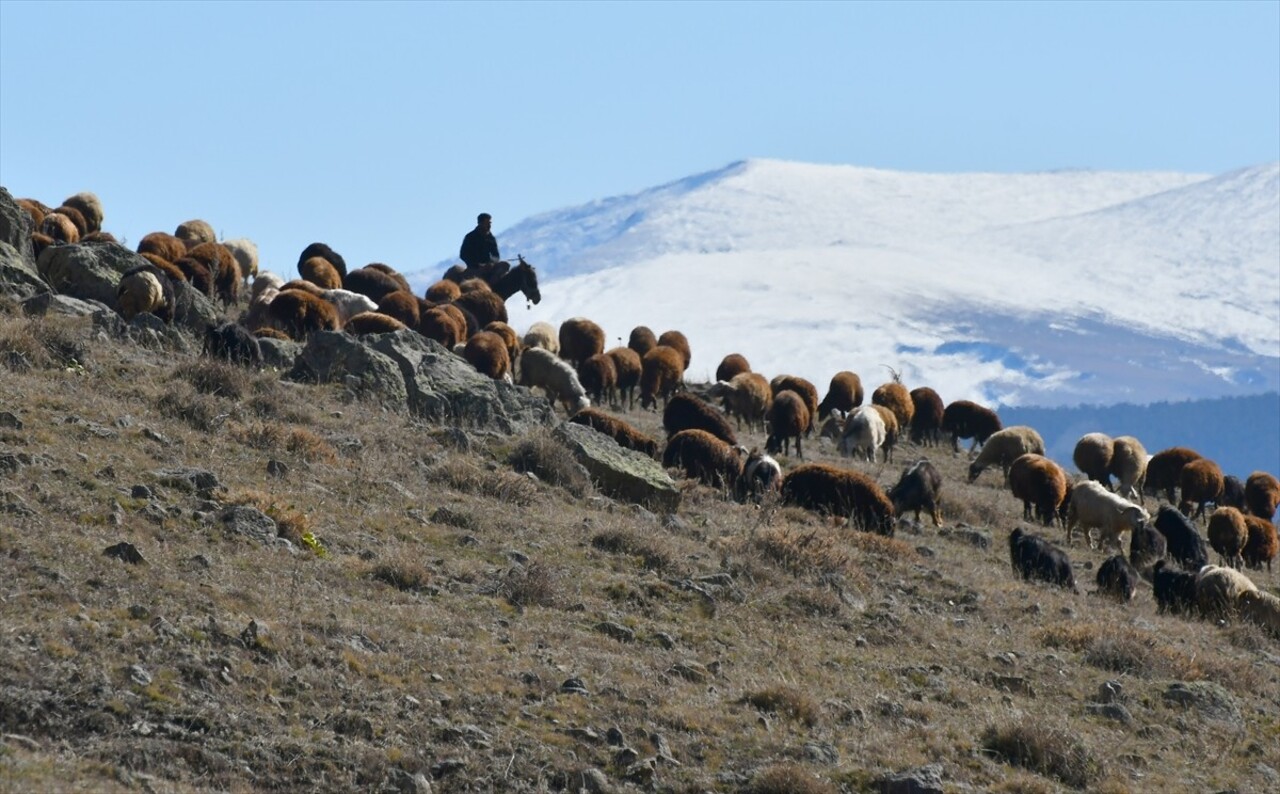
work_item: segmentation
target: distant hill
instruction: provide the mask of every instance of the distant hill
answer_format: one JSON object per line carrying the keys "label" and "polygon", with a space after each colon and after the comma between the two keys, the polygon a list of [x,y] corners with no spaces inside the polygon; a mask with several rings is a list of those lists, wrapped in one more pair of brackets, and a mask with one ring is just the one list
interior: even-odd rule
{"label": "distant hill", "polygon": [[1005,426],[1028,425],[1036,428],[1044,438],[1048,455],[1072,471],[1072,450],[1081,436],[1090,432],[1103,432],[1111,436],[1130,435],[1137,437],[1151,454],[1172,446],[1187,446],[1216,461],[1226,474],[1233,474],[1244,480],[1252,471],[1280,472],[1280,454],[1275,443],[1280,437],[1280,392],[1259,395],[1145,405],[1082,406],[1070,408],[1000,408],[999,413]]}

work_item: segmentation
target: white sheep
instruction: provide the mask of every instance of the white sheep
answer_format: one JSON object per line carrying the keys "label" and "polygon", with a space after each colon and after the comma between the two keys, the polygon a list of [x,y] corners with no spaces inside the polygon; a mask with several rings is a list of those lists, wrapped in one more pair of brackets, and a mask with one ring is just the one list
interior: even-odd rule
{"label": "white sheep", "polygon": [[339,327],[344,326],[350,318],[363,312],[378,312],[378,304],[366,295],[343,289],[330,289],[322,292],[321,296],[335,307],[338,313]]}
{"label": "white sheep", "polygon": [[995,432],[987,439],[977,457],[970,465],[967,478],[971,484],[987,468],[994,465],[1000,465],[1006,484],[1008,480],[1009,469],[1013,461],[1025,454],[1045,455],[1045,448],[1043,440],[1039,433],[1029,426],[1013,426]]}
{"label": "white sheep", "polygon": [[541,388],[552,404],[559,400],[569,415],[590,406],[590,402],[573,366],[550,351],[542,348],[528,348],[520,355],[518,384],[522,386]]}
{"label": "white sheep", "polygon": [[535,347],[547,350],[554,354],[558,355],[560,350],[558,331],[556,327],[546,322],[538,321],[530,325],[522,340],[526,349]]}
{"label": "white sheep", "polygon": [[158,316],[163,313],[165,302],[163,287],[155,274],[143,269],[137,269],[122,278],[118,285],[116,305],[117,310],[125,320],[131,320],[138,314],[149,312]]}
{"label": "white sheep", "polygon": [[1084,531],[1087,540],[1091,527],[1099,530],[1099,548],[1105,550],[1109,543],[1114,543],[1118,548],[1121,544],[1120,536],[1123,532],[1136,530],[1151,519],[1145,509],[1109,491],[1100,483],[1090,480],[1075,483],[1071,491],[1067,525],[1067,542],[1071,543],[1074,529],[1078,527]]}
{"label": "white sheep", "polygon": [[1116,493],[1130,500],[1137,500],[1140,504],[1144,504],[1143,487],[1145,481],[1147,464],[1151,457],[1137,438],[1130,436],[1115,437],[1113,444],[1113,452],[1109,466],[1109,473],[1118,479]]}
{"label": "white sheep", "polygon": [[734,376],[730,381],[718,381],[709,388],[708,395],[712,398],[722,400],[727,414],[737,417],[738,428],[741,429],[743,418],[747,423],[748,429],[753,429],[758,425],[763,428],[765,416],[773,402],[768,380],[760,373],[744,372]]}
{"label": "white sheep", "polygon": [[273,289],[277,291],[285,284],[284,279],[279,275],[273,272],[267,271],[263,271],[254,277],[250,292],[250,300],[255,299],[266,290]]}
{"label": "white sheep", "polygon": [[1258,591],[1257,587],[1248,576],[1230,568],[1206,564],[1196,575],[1195,593],[1196,603],[1202,615],[1210,619],[1231,617],[1238,607],[1240,597],[1245,593]]}
{"label": "white sheep", "polygon": [[1237,601],[1237,607],[1242,617],[1259,625],[1276,636],[1280,638],[1280,597],[1261,590],[1246,590],[1238,594]]}
{"label": "white sheep", "polygon": [[887,432],[884,421],[879,412],[870,406],[865,405],[852,410],[845,420],[839,444],[840,453],[845,456],[862,456],[869,462],[875,462],[876,451],[880,449],[885,442]]}
{"label": "white sheep", "polygon": [[257,245],[245,237],[222,241],[222,245],[229,249],[240,266],[242,276],[246,281],[257,275],[259,267],[259,254]]}

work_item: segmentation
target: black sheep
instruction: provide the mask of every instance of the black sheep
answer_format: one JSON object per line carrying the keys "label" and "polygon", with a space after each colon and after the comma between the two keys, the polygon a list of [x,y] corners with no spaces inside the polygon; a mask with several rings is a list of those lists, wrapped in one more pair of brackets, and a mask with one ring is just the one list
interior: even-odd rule
{"label": "black sheep", "polygon": [[1181,564],[1185,570],[1196,572],[1209,563],[1206,543],[1188,518],[1171,505],[1162,505],[1159,509],[1153,525],[1166,539],[1169,556]]}
{"label": "black sheep", "polygon": [[1245,512],[1245,485],[1239,478],[1233,475],[1225,475],[1223,483],[1223,487],[1217,502],[1218,507],[1232,507]]}
{"label": "black sheep", "polygon": [[1121,555],[1114,555],[1103,562],[1098,569],[1096,580],[1100,592],[1122,601],[1132,600],[1136,592],[1138,579],[1138,571]]}
{"label": "black sheep", "polygon": [[316,242],[309,245],[301,252],[297,263],[299,267],[309,258],[318,257],[325,259],[336,269],[340,277],[345,280],[348,271],[344,259],[325,243]]}
{"label": "black sheep", "polygon": [[1014,528],[1009,537],[1010,557],[1013,570],[1025,580],[1037,579],[1078,592],[1075,581],[1071,563],[1066,553],[1041,537],[1024,532],[1021,528]]}
{"label": "black sheep", "polygon": [[1196,573],[1172,570],[1166,560],[1158,560],[1154,567],[1152,581],[1154,595],[1160,612],[1171,612],[1177,614],[1190,612],[1194,607],[1196,595]]}
{"label": "black sheep", "polygon": [[909,510],[913,511],[918,522],[921,510],[928,510],[936,526],[941,526],[939,509],[940,495],[943,483],[941,474],[931,462],[922,458],[906,468],[896,485],[887,493],[896,513],[902,515]]}
{"label": "black sheep", "polygon": [[1166,556],[1168,549],[1167,541],[1163,534],[1152,525],[1145,524],[1131,531],[1130,562],[1138,571],[1148,571],[1157,561],[1161,560]]}
{"label": "black sheep", "polygon": [[244,326],[234,323],[224,323],[207,331],[202,353],[242,365],[260,366],[263,361],[261,349],[257,338]]}

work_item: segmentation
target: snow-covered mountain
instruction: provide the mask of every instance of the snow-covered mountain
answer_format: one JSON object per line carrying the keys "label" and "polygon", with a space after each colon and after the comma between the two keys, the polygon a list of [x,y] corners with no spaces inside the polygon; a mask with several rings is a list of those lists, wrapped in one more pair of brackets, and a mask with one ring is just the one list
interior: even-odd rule
{"label": "snow-covered mountain", "polygon": [[[522,254],[539,269],[543,302],[528,309],[514,297],[508,304],[512,325],[521,331],[536,319],[557,323],[576,315],[591,317],[621,344],[635,325],[685,331],[694,351],[690,379],[711,378],[724,354],[742,352],[758,372],[801,374],[824,390],[832,373],[850,368],[872,388],[899,370],[908,386],[931,385],[948,401],[965,398],[1012,406],[1135,403],[1253,394],[1280,389],[1280,162],[1219,175],[1072,171],[1025,174],[924,174],[751,159],[649,190],[531,217],[498,235],[505,255]],[[419,289],[435,277],[425,273],[411,279]]]}

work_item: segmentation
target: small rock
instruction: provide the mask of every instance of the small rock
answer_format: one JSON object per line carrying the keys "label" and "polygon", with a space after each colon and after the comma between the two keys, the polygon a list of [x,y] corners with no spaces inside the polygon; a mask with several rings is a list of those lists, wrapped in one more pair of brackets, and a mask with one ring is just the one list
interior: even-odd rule
{"label": "small rock", "polygon": [[839,754],[836,748],[832,744],[825,742],[809,742],[804,745],[804,750],[807,757],[813,762],[833,766],[839,762]]}
{"label": "small rock", "polygon": [[583,681],[579,678],[574,677],[568,679],[562,683],[560,690],[562,693],[571,694],[590,695]]}
{"label": "small rock", "polygon": [[606,741],[609,746],[616,747],[621,747],[625,745],[625,741],[624,736],[620,728],[614,726],[609,728],[606,734]]}
{"label": "small rock", "polygon": [[431,774],[437,779],[460,772],[467,767],[467,761],[455,758],[442,760],[431,767]]}
{"label": "small rock", "polygon": [[879,778],[874,784],[879,794],[943,794],[941,765],[933,764]]}
{"label": "small rock", "polygon": [[928,546],[921,545],[916,547],[916,551],[921,557],[928,558],[936,557],[936,552]]}
{"label": "small rock", "polygon": [[666,649],[673,649],[676,644],[674,638],[669,634],[664,632],[660,632],[653,636],[656,642]]}
{"label": "small rock", "polygon": [[1131,714],[1125,706],[1119,703],[1111,702],[1113,703],[1096,703],[1088,704],[1086,708],[1090,713],[1112,719],[1125,724],[1132,724],[1134,720]]}
{"label": "small rock", "polygon": [[276,479],[283,479],[289,474],[289,468],[287,464],[278,460],[272,459],[267,462],[266,470],[268,475]]}
{"label": "small rock", "polygon": [[18,430],[22,430],[24,426],[22,421],[10,411],[0,412],[0,428],[4,428]]}
{"label": "small rock", "polygon": [[569,728],[564,730],[564,734],[580,741],[592,744],[599,744],[601,740],[600,734],[588,727],[586,728]]}
{"label": "small rock", "polygon": [[1208,681],[1176,682],[1170,685],[1161,696],[1166,704],[1179,706],[1199,713],[1202,717],[1222,723],[1235,728],[1243,727],[1243,721],[1240,711],[1233,698],[1221,685]]}
{"label": "small rock", "polygon": [[604,772],[597,768],[592,767],[581,771],[581,782],[580,789],[585,791],[589,794],[609,794],[614,790]]}
{"label": "small rock", "polygon": [[614,756],[614,764],[620,768],[624,768],[629,766],[637,761],[639,757],[638,752],[632,748],[623,746]]}
{"label": "small rock", "polygon": [[1122,682],[1113,680],[1109,680],[1100,685],[1098,693],[1097,702],[1103,704],[1124,702],[1125,698]]}
{"label": "small rock", "polygon": [[695,662],[681,662],[672,666],[666,671],[668,675],[674,675],[694,683],[705,683],[709,678],[709,671],[702,665]]}
{"label": "small rock", "polygon": [[136,604],[130,606],[128,610],[130,617],[136,620],[146,619],[150,614],[149,610],[144,606]]}
{"label": "small rock", "polygon": [[140,686],[147,686],[153,681],[152,677],[145,669],[138,665],[135,665],[128,668],[128,674],[131,681]]}
{"label": "small rock", "polygon": [[154,495],[152,489],[145,485],[138,484],[131,487],[130,498],[139,499],[151,499]]}
{"label": "small rock", "polygon": [[609,621],[604,621],[595,626],[596,631],[623,642],[632,642],[635,638],[635,632],[631,629],[620,624]]}
{"label": "small rock", "polygon": [[118,559],[131,564],[138,564],[145,563],[145,560],[138,549],[128,542],[121,542],[105,549],[103,555]]}

